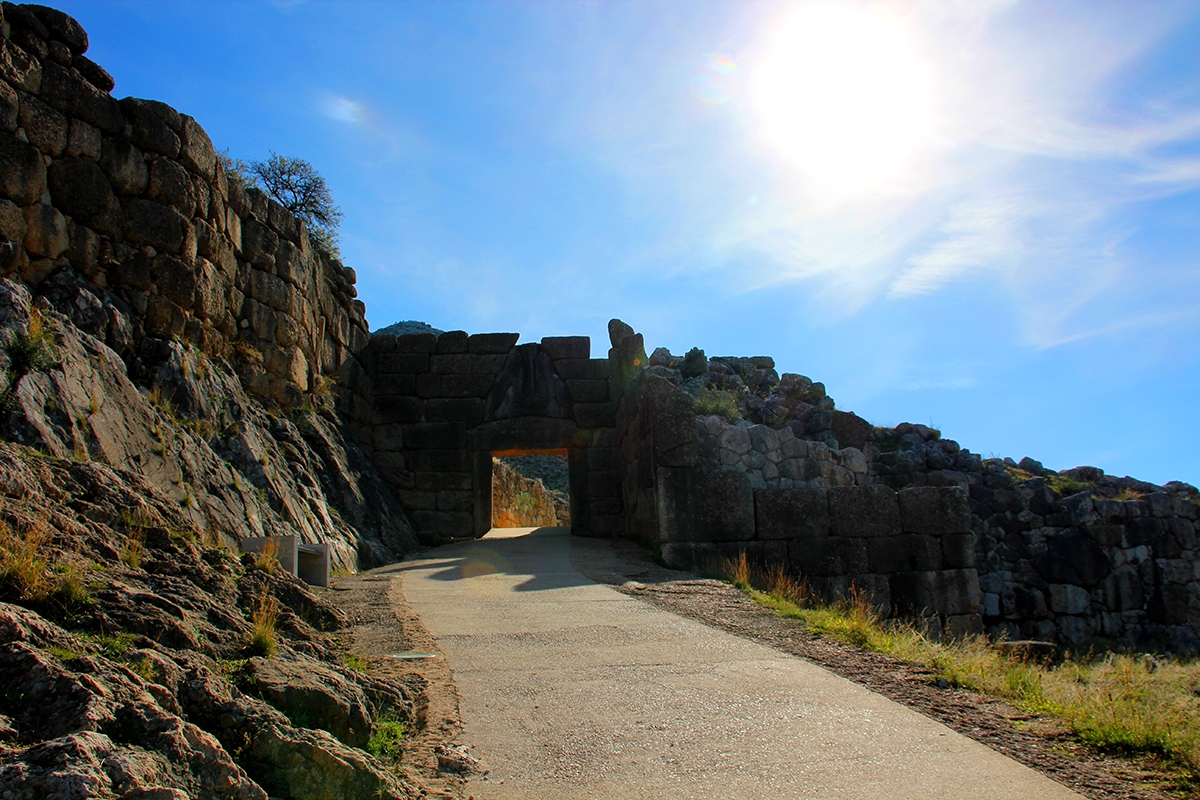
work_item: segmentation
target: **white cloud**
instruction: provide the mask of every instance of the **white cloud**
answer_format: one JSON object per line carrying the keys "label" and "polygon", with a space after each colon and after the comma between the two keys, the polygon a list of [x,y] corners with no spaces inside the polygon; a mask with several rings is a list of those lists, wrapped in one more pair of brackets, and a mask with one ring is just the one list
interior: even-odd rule
{"label": "white cloud", "polygon": [[318,107],[322,114],[332,120],[357,126],[365,125],[368,119],[365,106],[361,103],[341,95],[325,93],[318,98]]}

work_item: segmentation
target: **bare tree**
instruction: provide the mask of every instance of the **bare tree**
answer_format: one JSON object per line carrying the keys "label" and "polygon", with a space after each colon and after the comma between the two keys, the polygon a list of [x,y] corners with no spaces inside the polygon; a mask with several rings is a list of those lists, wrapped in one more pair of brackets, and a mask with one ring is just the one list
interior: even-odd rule
{"label": "bare tree", "polygon": [[283,206],[305,222],[312,238],[320,246],[332,254],[337,255],[337,229],[343,216],[340,210],[333,202],[332,196],[323,177],[306,160],[282,156],[272,151],[269,158],[264,161],[251,161],[246,169],[253,181],[262,187]]}

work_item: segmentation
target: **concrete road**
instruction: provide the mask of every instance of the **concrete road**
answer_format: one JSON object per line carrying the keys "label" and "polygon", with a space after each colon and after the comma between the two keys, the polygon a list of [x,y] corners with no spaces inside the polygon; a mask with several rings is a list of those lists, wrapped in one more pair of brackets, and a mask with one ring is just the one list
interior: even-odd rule
{"label": "concrete road", "polygon": [[572,566],[572,559],[605,559],[604,543],[569,536],[567,529],[496,529],[477,542],[438,548],[431,559],[404,564],[403,592],[449,661],[461,697],[462,741],[492,769],[488,777],[472,779],[468,789],[477,798],[909,798],[1079,798],[1065,787],[921,715],[808,662],[672,614],[588,580]]}

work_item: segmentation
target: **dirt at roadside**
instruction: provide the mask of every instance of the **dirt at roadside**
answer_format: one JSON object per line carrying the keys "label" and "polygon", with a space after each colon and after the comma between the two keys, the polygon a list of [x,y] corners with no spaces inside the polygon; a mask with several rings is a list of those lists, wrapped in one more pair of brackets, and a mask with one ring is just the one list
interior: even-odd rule
{"label": "dirt at roadside", "polygon": [[[1042,773],[1093,800],[1163,800],[1194,796],[1156,759],[1149,757],[1124,757],[1078,743],[1061,723],[1049,718],[1027,714],[1007,704],[970,691],[938,688],[930,671],[880,654],[868,652],[807,632],[799,621],[781,618],[728,584],[659,566],[649,552],[632,543],[618,540],[610,543],[616,557],[603,572],[590,575],[582,562],[577,563],[590,578],[664,609],[806,659],[938,721],[960,733]],[[615,564],[615,572],[606,571]]]}
{"label": "dirt at roadside", "polygon": [[[419,729],[406,737],[399,767],[425,790],[427,797],[454,800],[468,800],[463,778],[459,774],[439,770],[435,747],[454,743],[461,730],[458,699],[449,665],[404,598],[401,587],[403,565],[394,565],[367,572],[336,578],[328,598],[349,615],[352,626],[343,634],[351,651],[367,659],[371,670],[383,676],[419,675],[425,682],[425,705],[419,716]],[[400,659],[394,656],[405,654],[430,654],[434,658]]]}

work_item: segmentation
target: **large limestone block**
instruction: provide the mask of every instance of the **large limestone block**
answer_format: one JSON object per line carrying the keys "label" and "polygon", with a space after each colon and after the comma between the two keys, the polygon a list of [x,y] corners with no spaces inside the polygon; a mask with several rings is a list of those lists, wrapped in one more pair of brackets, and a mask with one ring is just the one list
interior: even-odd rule
{"label": "large limestone block", "polygon": [[651,426],[655,458],[660,466],[689,467],[696,464],[699,454],[699,438],[696,428],[692,397],[658,376],[648,376],[645,381],[646,390],[651,410]]}
{"label": "large limestone block", "polygon": [[41,153],[35,148],[15,137],[4,133],[0,133],[0,194],[21,206],[25,206],[39,201],[46,188],[46,168]]}
{"label": "large limestone block", "polygon": [[870,537],[898,535],[901,531],[900,511],[895,492],[886,486],[868,485],[848,487],[836,487],[829,490],[831,528],[834,535],[854,537]]}
{"label": "large limestone block", "polygon": [[791,569],[801,575],[808,575],[821,577],[854,576],[867,573],[869,568],[867,545],[863,539],[830,536],[817,538],[792,540],[789,544],[789,561]]}
{"label": "large limestone block", "polygon": [[116,100],[84,79],[79,72],[47,60],[42,65],[41,98],[67,116],[78,118],[110,134],[118,134],[123,130],[124,120]]}
{"label": "large limestone block", "polygon": [[762,540],[826,537],[830,534],[830,527],[827,494],[824,489],[763,489],[754,492],[756,537]]}
{"label": "large limestone block", "polygon": [[935,610],[944,616],[971,614],[977,614],[982,598],[977,572],[973,569],[961,569],[959,570],[944,570],[932,573],[937,599]]}
{"label": "large limestone block", "polygon": [[178,157],[180,146],[180,138],[153,109],[149,101],[131,97],[126,97],[119,101],[120,107],[130,127],[130,138],[137,147],[153,151],[171,158]]}
{"label": "large limestone block", "polygon": [[541,346],[554,360],[571,359],[590,359],[590,337],[580,336],[578,337],[544,337],[541,341]]}
{"label": "large limestone block", "polygon": [[20,101],[17,92],[5,82],[0,81],[0,130],[9,133],[15,133],[17,123]]}
{"label": "large limestone block", "polygon": [[101,148],[100,166],[116,192],[122,195],[140,195],[146,188],[149,178],[149,172],[141,151],[127,140],[108,137],[104,137]]}
{"label": "large limestone block", "polygon": [[1039,575],[1049,583],[1072,584],[1092,588],[1099,584],[1111,572],[1112,566],[1106,553],[1088,537],[1076,529],[1071,528],[1064,531],[1048,542],[1047,551],[1032,558],[1032,565]]}
{"label": "large limestone block", "polygon": [[191,178],[183,167],[170,159],[160,158],[150,163],[147,196],[153,199],[175,208],[186,217],[190,219],[195,214],[197,198]]}
{"label": "large limestone block", "polygon": [[127,199],[122,201],[122,210],[124,217],[122,228],[126,240],[139,245],[150,245],[158,250],[182,255],[186,238],[190,238],[194,248],[195,239],[189,222],[173,208],[151,200],[139,199]]}
{"label": "large limestone block", "polygon": [[924,616],[937,611],[938,602],[937,589],[934,578],[934,573],[923,571],[909,571],[893,574],[889,579],[892,609],[894,614],[901,617],[915,617]]}
{"label": "large limestone block", "polygon": [[47,176],[50,192],[55,204],[78,222],[87,223],[98,214],[115,210],[116,203],[112,187],[98,164],[90,158],[82,157],[57,159],[49,168]]}
{"label": "large limestone block", "polygon": [[51,206],[36,204],[27,207],[24,214],[26,226],[24,245],[31,255],[42,256],[49,259],[56,259],[69,248],[69,235],[67,221],[61,212]]}
{"label": "large limestone block", "polygon": [[971,514],[966,491],[959,487],[927,487],[909,487],[897,493],[903,531],[909,533],[940,535],[970,532]]}
{"label": "large limestone block", "polygon": [[0,78],[16,88],[31,94],[35,94],[39,92],[42,80],[42,67],[39,61],[19,47],[10,38],[0,37]]}
{"label": "large limestone block", "polygon": [[878,537],[869,540],[868,549],[871,572],[889,574],[898,572],[938,570],[942,565],[942,555],[939,541],[935,537],[916,534],[903,534],[898,536]]}
{"label": "large limestone block", "polygon": [[181,144],[179,158],[182,163],[201,177],[211,181],[213,178],[217,160],[214,148],[210,139],[201,126],[192,117],[185,115],[180,115],[181,120],[180,131]]}
{"label": "large limestone block", "polygon": [[51,157],[58,157],[67,145],[68,119],[51,107],[31,95],[27,95],[21,99],[18,120],[18,124],[24,129],[29,143]]}
{"label": "large limestone block", "polygon": [[754,539],[754,501],[749,479],[744,473],[704,467],[690,468],[660,467],[657,472],[658,515],[660,542],[748,541]]}

